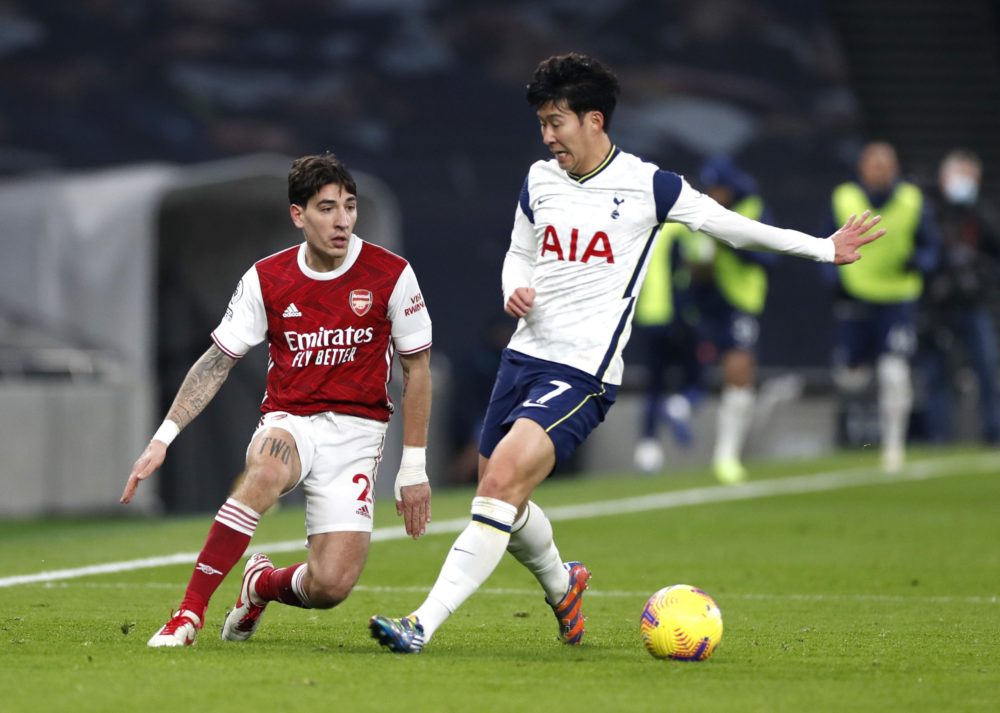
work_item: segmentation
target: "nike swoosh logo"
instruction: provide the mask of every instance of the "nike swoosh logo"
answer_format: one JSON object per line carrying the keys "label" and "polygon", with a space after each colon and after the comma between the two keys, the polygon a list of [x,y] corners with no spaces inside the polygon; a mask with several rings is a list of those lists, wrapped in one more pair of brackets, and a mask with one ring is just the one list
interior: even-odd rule
{"label": "nike swoosh logo", "polygon": [[534,403],[529,400],[522,403],[522,407],[531,407],[548,408],[548,406],[544,404]]}
{"label": "nike swoosh logo", "polygon": [[453,550],[468,554],[475,556],[476,553],[456,547],[453,547]]}

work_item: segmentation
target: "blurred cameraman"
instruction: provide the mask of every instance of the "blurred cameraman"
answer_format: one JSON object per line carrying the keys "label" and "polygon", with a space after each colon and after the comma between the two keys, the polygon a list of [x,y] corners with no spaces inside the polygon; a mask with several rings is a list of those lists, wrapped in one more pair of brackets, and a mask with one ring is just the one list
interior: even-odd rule
{"label": "blurred cameraman", "polygon": [[977,378],[981,437],[986,443],[1000,444],[1000,411],[998,407],[997,378],[998,350],[996,324],[991,310],[998,306],[998,285],[1000,281],[1000,219],[979,196],[983,165],[977,154],[964,149],[954,149],[945,156],[939,167],[937,192],[931,192],[935,202],[935,211],[942,236],[941,261],[928,278],[922,302],[919,364],[927,384],[925,422],[927,439],[938,444],[955,441],[953,391],[958,364],[956,358],[960,353]]}

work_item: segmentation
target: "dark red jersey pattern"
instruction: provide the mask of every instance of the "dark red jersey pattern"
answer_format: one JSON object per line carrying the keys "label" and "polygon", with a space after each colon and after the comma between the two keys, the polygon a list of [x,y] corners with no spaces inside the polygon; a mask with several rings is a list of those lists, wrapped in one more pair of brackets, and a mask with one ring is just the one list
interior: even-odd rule
{"label": "dark red jersey pattern", "polygon": [[[266,318],[266,332],[270,361],[262,412],[284,411],[301,416],[328,411],[388,422],[393,407],[387,391],[393,351],[390,299],[408,265],[404,259],[378,246],[363,242],[354,264],[334,279],[320,280],[305,275],[299,265],[299,245],[261,260],[255,266]],[[397,300],[423,304],[415,279],[409,279],[414,295],[397,293]],[[397,319],[410,314],[410,310],[399,308]],[[214,334],[216,343],[227,352],[224,342]],[[420,351],[430,343],[408,350]]]}

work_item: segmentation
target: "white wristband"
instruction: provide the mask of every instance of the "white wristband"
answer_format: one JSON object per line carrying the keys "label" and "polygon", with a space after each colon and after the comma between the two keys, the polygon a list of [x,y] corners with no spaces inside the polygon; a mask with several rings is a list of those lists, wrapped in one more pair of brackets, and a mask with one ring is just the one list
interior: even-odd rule
{"label": "white wristband", "polygon": [[394,494],[397,501],[401,501],[401,488],[406,486],[425,483],[429,480],[426,474],[426,448],[420,447],[404,446],[399,469],[394,486]]}
{"label": "white wristband", "polygon": [[169,419],[165,419],[154,434],[151,440],[158,440],[169,446],[179,433],[181,428],[173,421]]}

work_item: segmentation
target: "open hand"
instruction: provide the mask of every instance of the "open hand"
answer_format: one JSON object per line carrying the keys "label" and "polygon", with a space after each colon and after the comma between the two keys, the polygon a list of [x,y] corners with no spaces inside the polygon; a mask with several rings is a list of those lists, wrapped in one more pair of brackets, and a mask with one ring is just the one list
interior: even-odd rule
{"label": "open hand", "polygon": [[121,503],[128,504],[133,497],[141,481],[146,479],[161,466],[165,458],[167,445],[161,441],[153,439],[134,464],[120,499]]}
{"label": "open hand", "polygon": [[427,524],[431,519],[431,488],[428,482],[403,486],[400,489],[401,499],[395,501],[397,514],[403,516],[405,529],[408,535],[416,539],[425,533]]}
{"label": "open hand", "polygon": [[845,224],[830,237],[835,246],[834,264],[838,265],[849,264],[861,259],[859,248],[879,238],[885,234],[886,230],[882,229],[869,233],[881,220],[881,216],[877,215],[871,218],[871,212],[866,210],[859,219],[856,215],[851,215]]}

